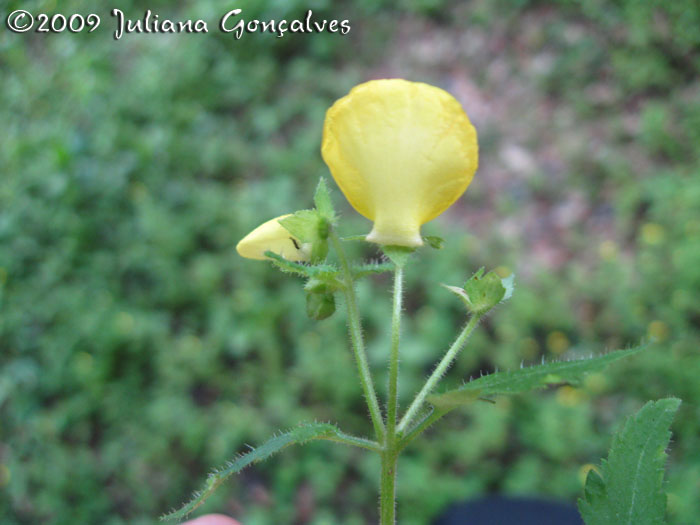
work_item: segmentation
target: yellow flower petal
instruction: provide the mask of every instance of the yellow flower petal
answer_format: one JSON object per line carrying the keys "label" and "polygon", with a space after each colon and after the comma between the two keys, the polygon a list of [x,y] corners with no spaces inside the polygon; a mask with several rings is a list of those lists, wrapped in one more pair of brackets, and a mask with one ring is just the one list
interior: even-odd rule
{"label": "yellow flower petal", "polygon": [[270,251],[279,255],[290,261],[308,261],[310,257],[310,245],[301,243],[290,234],[278,221],[292,215],[288,214],[270,220],[259,226],[243,238],[236,246],[237,252],[243,257],[251,259],[266,260],[265,252]]}
{"label": "yellow flower petal", "polygon": [[322,155],[334,178],[350,203],[360,214],[374,221],[374,227],[366,240],[376,243],[414,247],[422,245],[420,226],[438,216],[459,198],[471,181],[478,165],[478,149],[476,132],[458,101],[444,90],[426,84],[397,79],[371,81],[357,86],[346,96],[338,100],[327,112],[322,143]]}

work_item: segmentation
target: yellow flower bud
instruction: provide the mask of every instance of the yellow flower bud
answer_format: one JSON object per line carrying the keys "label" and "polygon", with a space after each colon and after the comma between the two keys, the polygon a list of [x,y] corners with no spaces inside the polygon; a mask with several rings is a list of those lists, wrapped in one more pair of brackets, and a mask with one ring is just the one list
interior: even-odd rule
{"label": "yellow flower bud", "polygon": [[476,132],[458,101],[444,90],[426,84],[397,79],[368,81],[353,88],[348,95],[338,100],[327,112],[322,143],[322,155],[339,187],[353,207],[361,214],[375,223],[366,240],[380,244],[416,247],[423,244],[420,232],[420,226],[438,216],[459,198],[469,185],[478,166],[478,149]]}
{"label": "yellow flower bud", "polygon": [[268,221],[259,226],[243,238],[236,246],[237,252],[243,257],[251,259],[266,260],[265,252],[270,251],[279,255],[290,261],[309,261],[311,253],[311,245],[307,243],[303,244],[289,233],[279,222],[281,220],[293,214],[287,214]]}

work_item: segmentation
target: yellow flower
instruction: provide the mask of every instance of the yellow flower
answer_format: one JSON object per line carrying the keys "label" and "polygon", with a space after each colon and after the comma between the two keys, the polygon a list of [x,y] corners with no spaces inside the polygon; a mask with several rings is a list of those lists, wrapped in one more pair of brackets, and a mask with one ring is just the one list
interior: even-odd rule
{"label": "yellow flower", "polygon": [[375,223],[366,240],[380,244],[416,247],[422,245],[420,226],[438,216],[459,198],[471,181],[478,165],[478,149],[476,132],[458,101],[444,90],[426,84],[397,79],[368,81],[353,88],[348,95],[338,100],[327,112],[322,143],[322,155],[338,185],[352,206],[361,214]]}
{"label": "yellow flower", "polygon": [[240,241],[236,247],[237,252],[243,257],[251,259],[266,260],[265,252],[270,251],[279,255],[290,261],[309,261],[311,253],[311,244],[303,244],[292,236],[279,222],[293,214],[288,214],[270,220],[257,227]]}

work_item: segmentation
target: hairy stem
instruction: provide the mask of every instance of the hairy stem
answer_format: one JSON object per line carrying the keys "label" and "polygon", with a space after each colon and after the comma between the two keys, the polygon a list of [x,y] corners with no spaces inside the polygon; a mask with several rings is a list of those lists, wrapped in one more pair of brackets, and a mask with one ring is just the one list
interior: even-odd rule
{"label": "hairy stem", "polygon": [[382,448],[380,444],[374,441],[344,433],[345,432],[338,432],[337,434],[326,436],[319,438],[326,440],[362,448],[376,452],[381,452]]}
{"label": "hairy stem", "polygon": [[363,390],[377,438],[381,442],[384,437],[384,426],[366,355],[362,333],[360,318],[358,309],[352,272],[343,249],[342,245],[335,232],[331,230],[330,237],[343,271],[344,292],[347,308],[349,332]]}
{"label": "hairy stem", "polygon": [[388,404],[387,409],[387,433],[394,437],[397,421],[398,399],[398,382],[399,354],[400,332],[403,289],[403,267],[396,266],[395,273],[391,336],[391,346],[389,366]]}
{"label": "hairy stem", "polygon": [[480,315],[473,315],[426,382],[409,407],[398,426],[398,430],[401,434],[411,422],[427,397],[433,390],[444,374],[451,365],[477,325],[481,317]]}
{"label": "hairy stem", "polygon": [[381,458],[380,507],[380,525],[395,525],[395,498],[396,472],[398,455],[396,427],[397,423],[399,351],[403,288],[403,266],[396,265],[395,270],[393,303],[392,314],[391,343],[389,366],[389,376],[386,432],[384,442],[384,447]]}
{"label": "hairy stem", "polygon": [[406,446],[421,434],[434,423],[444,416],[449,411],[439,411],[434,408],[429,412],[410,430],[399,440],[398,447],[399,452],[403,450]]}
{"label": "hairy stem", "polygon": [[381,453],[381,473],[380,496],[380,525],[395,525],[396,521],[396,499],[395,495],[396,479],[396,471],[398,455],[398,451],[393,447],[388,447]]}

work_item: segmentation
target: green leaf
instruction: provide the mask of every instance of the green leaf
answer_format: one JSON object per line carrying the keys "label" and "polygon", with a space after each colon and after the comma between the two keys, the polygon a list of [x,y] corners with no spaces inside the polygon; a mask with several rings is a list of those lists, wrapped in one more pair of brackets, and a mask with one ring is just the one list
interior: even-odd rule
{"label": "green leaf", "polygon": [[661,524],[665,523],[666,495],[663,489],[664,466],[666,459],[665,451],[671,438],[670,426],[681,400],[674,398],[667,398],[655,402],[650,401],[634,415],[628,418],[623,428],[615,434],[607,461],[602,462],[601,475],[591,469],[586,480],[584,496],[579,502],[579,509],[586,525],[644,525]]}
{"label": "green leaf", "polygon": [[430,396],[426,399],[437,408],[443,410],[449,410],[470,402],[478,398],[499,395],[511,395],[546,387],[547,385],[565,383],[576,384],[580,382],[586,374],[600,371],[612,362],[640,351],[643,347],[638,347],[633,349],[613,351],[604,355],[591,358],[567,361],[553,362],[519,369],[514,371],[498,372],[478,378],[467,383],[460,388],[443,393]]}
{"label": "green leaf", "polygon": [[178,510],[162,516],[160,520],[180,519],[185,517],[201,505],[226,479],[242,470],[249,465],[262,461],[291,445],[298,444],[303,444],[313,440],[344,436],[342,432],[332,424],[322,423],[311,423],[301,425],[289,431],[275,436],[256,449],[241,455],[221,468],[210,473],[203,489],[195,493],[190,501]]}
{"label": "green leaf", "polygon": [[316,209],[322,217],[332,224],[335,219],[335,212],[328,188],[324,178],[320,178],[319,182],[314,195],[314,202]]}

